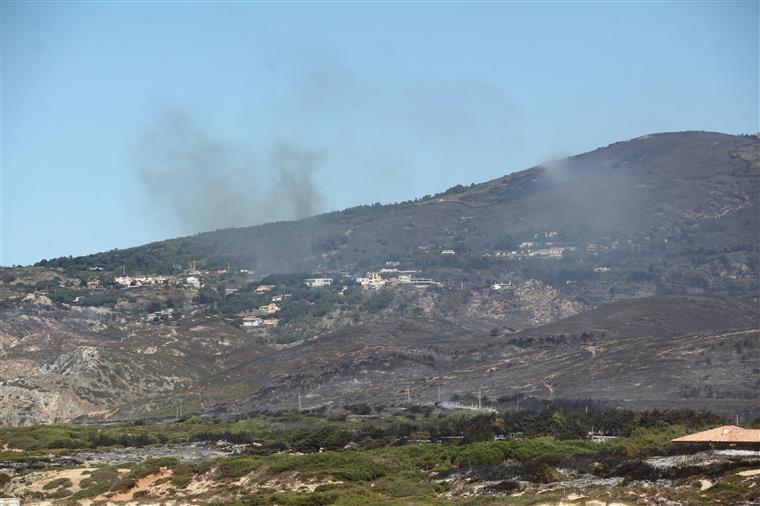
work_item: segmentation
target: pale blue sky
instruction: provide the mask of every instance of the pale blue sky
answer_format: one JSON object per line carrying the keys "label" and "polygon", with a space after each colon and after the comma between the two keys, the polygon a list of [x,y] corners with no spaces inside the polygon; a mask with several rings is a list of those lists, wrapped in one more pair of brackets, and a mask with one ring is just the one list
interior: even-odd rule
{"label": "pale blue sky", "polygon": [[[314,155],[311,172],[318,210],[331,210],[364,203],[401,201],[462,184],[487,180],[560,156],[580,152],[647,133],[681,130],[709,130],[743,134],[758,131],[758,2],[673,3],[177,3],[41,3],[3,1],[2,10],[2,265],[25,264],[48,258],[126,247],[216,227],[290,218],[296,214],[275,187],[273,150],[282,143]],[[182,215],[199,200],[215,209],[242,195],[252,201],[204,222]],[[175,158],[189,161],[165,169],[164,165]],[[162,177],[145,177],[146,165]],[[179,134],[170,118],[182,118]],[[200,172],[184,176],[185,166]]]}

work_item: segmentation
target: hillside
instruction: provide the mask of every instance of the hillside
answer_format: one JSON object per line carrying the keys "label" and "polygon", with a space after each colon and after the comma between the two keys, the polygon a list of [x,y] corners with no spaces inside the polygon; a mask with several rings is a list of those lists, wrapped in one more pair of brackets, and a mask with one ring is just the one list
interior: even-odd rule
{"label": "hillside", "polygon": [[583,245],[596,241],[613,243],[617,240],[636,242],[635,254],[658,260],[694,250],[727,251],[757,242],[751,226],[758,213],[756,194],[758,175],[758,138],[700,132],[649,135],[543,165],[470,187],[455,187],[435,196],[399,204],[363,206],[295,222],[281,222],[246,228],[221,230],[120,251],[115,251],[71,259],[56,259],[39,265],[61,267],[97,265],[151,272],[196,260],[209,268],[226,266],[228,261],[236,268],[254,269],[261,275],[282,272],[298,272],[369,267],[389,259],[413,258],[421,248],[449,248],[475,256],[508,249],[547,231],[558,232],[558,242]]}
{"label": "hillside", "polygon": [[[473,399],[479,389],[490,399],[591,399],[626,408],[676,407],[705,408],[757,417],[760,355],[758,293],[760,137],[700,132],[649,135],[470,186],[400,204],[364,206],[302,220],[220,231],[75,258],[45,260],[32,267],[3,269],[0,294],[0,423],[19,425],[67,420],[168,419],[182,412],[221,416],[259,410],[297,407],[334,409],[353,402],[397,407],[453,399]],[[331,278],[328,286],[305,286],[304,280],[315,277]]]}

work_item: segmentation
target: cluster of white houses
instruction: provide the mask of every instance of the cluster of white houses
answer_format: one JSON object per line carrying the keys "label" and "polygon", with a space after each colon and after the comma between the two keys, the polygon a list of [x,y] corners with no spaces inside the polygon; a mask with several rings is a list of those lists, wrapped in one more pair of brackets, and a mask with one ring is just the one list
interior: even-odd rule
{"label": "cluster of white houses", "polygon": [[[377,290],[387,285],[391,286],[402,285],[411,285],[419,287],[436,286],[441,286],[441,283],[429,278],[414,277],[415,270],[400,270],[396,268],[384,268],[379,271],[372,271],[353,279],[363,288],[369,290]],[[329,286],[334,282],[333,278],[308,278],[303,281],[308,287],[317,288]]]}
{"label": "cluster of white houses", "polygon": [[243,316],[242,319],[242,325],[245,327],[271,326],[275,326],[280,322],[276,319],[266,319],[256,316]]}
{"label": "cluster of white houses", "polygon": [[333,281],[333,278],[329,278],[325,277],[326,278],[308,278],[303,281],[308,286],[314,288],[324,287],[332,285]]}
{"label": "cluster of white houses", "polygon": [[177,278],[172,276],[156,275],[130,276],[125,275],[123,276],[115,277],[113,282],[123,287],[137,287],[147,285],[151,286],[169,284],[173,284],[177,282]]}
{"label": "cluster of white houses", "polygon": [[483,256],[488,257],[492,256],[497,257],[502,257],[514,259],[533,258],[561,259],[566,252],[571,251],[575,251],[577,248],[573,246],[552,246],[535,249],[532,247],[536,244],[531,241],[520,243],[520,249],[509,251],[496,251],[492,253],[488,253]]}
{"label": "cluster of white houses", "polygon": [[[154,275],[135,275],[137,276],[122,275],[114,278],[114,282],[123,288],[131,288],[145,286],[175,285],[181,282],[176,276]],[[184,278],[184,283],[194,288],[199,289],[202,285],[201,279],[198,274],[188,276]],[[98,288],[97,278],[88,281],[88,288]]]}

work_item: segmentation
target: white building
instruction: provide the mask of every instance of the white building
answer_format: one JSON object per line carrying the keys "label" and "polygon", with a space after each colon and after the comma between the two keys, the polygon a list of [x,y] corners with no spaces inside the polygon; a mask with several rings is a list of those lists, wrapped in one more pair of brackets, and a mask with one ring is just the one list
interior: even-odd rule
{"label": "white building", "polygon": [[367,272],[366,277],[356,278],[356,282],[360,284],[364,289],[378,289],[382,287],[387,284],[387,280],[381,277],[378,272]]}
{"label": "white building", "polygon": [[442,286],[441,283],[429,278],[411,278],[409,283],[417,287],[438,286]]}
{"label": "white building", "polygon": [[130,287],[132,286],[137,287],[145,285],[156,285],[168,283],[174,279],[170,277],[161,275],[151,276],[144,275],[142,276],[120,276],[114,278],[114,282],[123,287]]}
{"label": "white building", "polygon": [[333,278],[308,278],[303,281],[308,286],[314,288],[329,286],[333,283]]}
{"label": "white building", "polygon": [[197,289],[201,288],[201,284],[200,279],[194,276],[188,276],[186,279],[186,283],[191,286]]}
{"label": "white building", "polygon": [[273,314],[280,311],[280,309],[276,304],[272,303],[259,307],[259,312],[265,314]]}
{"label": "white building", "polygon": [[242,320],[242,325],[245,327],[251,327],[260,326],[262,325],[264,321],[262,318],[256,317],[243,317]]}

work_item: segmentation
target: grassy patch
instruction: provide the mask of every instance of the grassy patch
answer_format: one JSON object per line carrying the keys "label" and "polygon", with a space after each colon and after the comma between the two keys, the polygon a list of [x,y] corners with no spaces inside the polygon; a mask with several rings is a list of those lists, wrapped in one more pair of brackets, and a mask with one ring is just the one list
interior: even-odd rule
{"label": "grassy patch", "polygon": [[288,455],[275,459],[269,469],[272,474],[287,471],[296,471],[313,476],[323,476],[328,475],[340,480],[351,481],[369,481],[384,475],[389,471],[388,466],[373,457],[372,452],[350,451],[342,452],[328,452],[300,455]]}
{"label": "grassy patch", "polygon": [[60,478],[52,480],[43,486],[43,490],[50,490],[58,488],[69,488],[73,485],[71,480],[68,478]]}
{"label": "grassy patch", "polygon": [[219,462],[215,472],[215,478],[223,480],[231,479],[235,479],[245,475],[255,470],[263,465],[264,461],[261,457],[247,457],[234,457],[225,459]]}

